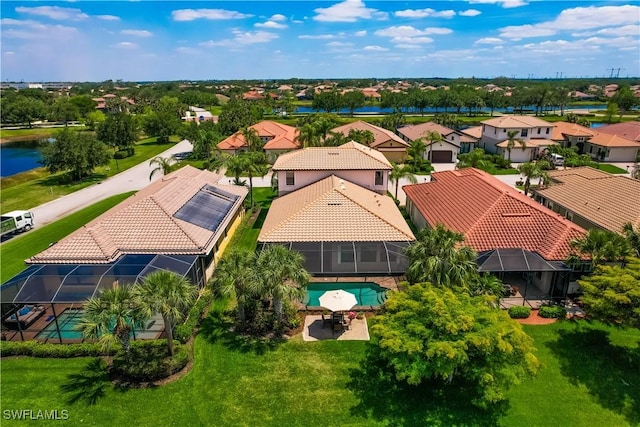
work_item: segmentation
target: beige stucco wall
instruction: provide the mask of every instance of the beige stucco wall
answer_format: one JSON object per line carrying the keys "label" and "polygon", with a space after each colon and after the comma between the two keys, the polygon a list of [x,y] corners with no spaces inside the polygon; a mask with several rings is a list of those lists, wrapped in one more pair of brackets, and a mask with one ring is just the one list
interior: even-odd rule
{"label": "beige stucco wall", "polygon": [[323,170],[319,171],[294,171],[294,185],[286,185],[286,171],[278,171],[278,183],[279,195],[286,194],[318,181],[329,176],[334,175],[345,180],[353,183],[381,194],[386,194],[388,183],[388,170],[383,171],[383,181],[382,185],[375,185],[375,171],[371,170]]}

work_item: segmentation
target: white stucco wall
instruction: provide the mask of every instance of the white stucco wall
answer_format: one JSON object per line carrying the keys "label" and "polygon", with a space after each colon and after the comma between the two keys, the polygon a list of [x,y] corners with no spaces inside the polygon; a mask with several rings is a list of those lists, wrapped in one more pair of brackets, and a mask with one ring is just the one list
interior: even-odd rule
{"label": "white stucco wall", "polygon": [[375,185],[375,171],[371,170],[324,170],[320,171],[294,171],[294,185],[286,185],[286,171],[278,171],[278,183],[279,195],[285,194],[306,186],[329,176],[334,175],[345,180],[381,194],[386,194],[388,183],[388,177],[389,171],[384,171],[383,176],[383,185]]}

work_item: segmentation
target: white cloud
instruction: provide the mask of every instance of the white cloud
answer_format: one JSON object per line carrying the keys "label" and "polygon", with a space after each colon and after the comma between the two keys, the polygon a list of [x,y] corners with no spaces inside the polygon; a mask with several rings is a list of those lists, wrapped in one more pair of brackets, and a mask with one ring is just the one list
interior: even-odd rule
{"label": "white cloud", "polygon": [[451,18],[456,15],[456,12],[452,10],[442,10],[444,11],[439,11],[433,14],[432,16],[436,17]]}
{"label": "white cloud", "polygon": [[419,36],[436,34],[441,35],[453,33],[451,29],[440,27],[427,27],[422,30],[416,28],[412,26],[402,25],[404,26],[392,26],[384,29],[378,30],[373,34],[380,36],[389,37],[414,37]]}
{"label": "white cloud", "polygon": [[266,43],[278,38],[277,34],[264,31],[257,31],[253,32],[249,31],[245,32],[238,29],[231,31],[234,35],[234,39],[227,39],[216,41],[213,40],[201,43],[200,45],[209,47],[218,46],[236,47],[238,45],[248,45],[260,43]]}
{"label": "white cloud", "polygon": [[88,18],[88,15],[84,13],[79,9],[58,7],[59,6],[39,6],[35,7],[15,7],[15,12],[47,17],[54,20],[82,20]]}
{"label": "white cloud", "polygon": [[37,22],[38,21],[28,20],[20,20],[9,18],[4,18],[0,20],[0,25],[3,26],[27,26],[42,25]]}
{"label": "white cloud", "polygon": [[431,43],[435,40],[429,37],[395,37],[390,40],[395,43],[406,44],[426,44]]}
{"label": "white cloud", "polygon": [[402,44],[396,44],[395,46],[396,48],[405,49],[419,49],[422,47],[418,44],[404,44],[400,43]]}
{"label": "white cloud", "polygon": [[271,16],[270,21],[275,21],[277,22],[286,21],[286,17],[284,15],[280,14],[275,14]]}
{"label": "white cloud", "polygon": [[300,20],[293,20],[290,22],[297,24],[301,24],[305,22],[301,20]]}
{"label": "white cloud", "polygon": [[389,18],[387,12],[381,12],[376,9],[371,8],[367,8],[362,0],[346,0],[344,1],[333,5],[327,8],[317,8],[313,10],[318,14],[313,17],[314,20],[324,22],[354,22],[360,19],[377,19],[381,20]]}
{"label": "white cloud", "polygon": [[554,21],[547,21],[531,25],[509,26],[500,29],[500,36],[510,38],[517,40],[524,38],[553,35],[561,31],[583,31],[591,29],[614,26],[621,26],[637,24],[640,13],[640,6],[628,5],[621,6],[606,6],[598,7],[594,6],[573,8],[563,10]]}
{"label": "white cloud", "polygon": [[97,15],[96,17],[99,19],[109,21],[118,21],[121,19],[117,16],[111,15]]}
{"label": "white cloud", "polygon": [[336,34],[328,34],[308,35],[302,35],[298,36],[298,38],[303,39],[311,39],[324,40],[328,39],[341,38],[345,36],[345,34],[343,33],[340,33]]}
{"label": "white cloud", "polygon": [[10,56],[11,55],[15,55],[15,52],[11,51],[6,51],[8,52],[4,52],[4,55]]}
{"label": "white cloud", "polygon": [[482,38],[475,41],[474,44],[493,44],[495,44],[493,45],[505,43],[502,39],[498,38],[486,37],[488,38]]}
{"label": "white cloud", "polygon": [[335,42],[330,42],[326,44],[326,46],[331,47],[342,47],[353,46],[353,43],[346,42],[342,42],[334,41]]}
{"label": "white cloud", "polygon": [[368,51],[387,51],[390,49],[375,45],[364,46],[363,50]]}
{"label": "white cloud", "polygon": [[151,37],[152,33],[146,30],[123,30],[122,29],[121,34],[139,37]]}
{"label": "white cloud", "polygon": [[458,12],[458,15],[463,16],[469,17],[473,17],[481,14],[482,13],[478,10],[474,9],[469,9],[467,10]]}
{"label": "white cloud", "polygon": [[138,47],[135,43],[129,42],[121,42],[114,45],[112,46],[114,47],[124,49],[134,49]]}
{"label": "white cloud", "polygon": [[451,10],[437,11],[433,9],[429,8],[423,9],[408,9],[394,12],[395,17],[414,18],[423,18],[428,16],[450,18],[456,15],[455,11]]}
{"label": "white cloud", "polygon": [[358,31],[354,33],[352,34],[357,37],[361,37],[366,36],[367,32],[366,30],[360,30],[362,31]]}
{"label": "white cloud", "polygon": [[528,4],[526,1],[522,0],[469,0],[469,4],[496,4],[501,6],[504,8],[512,8],[524,6]]}
{"label": "white cloud", "polygon": [[77,33],[77,29],[73,27],[58,25],[50,25],[44,24],[31,20],[18,20],[7,18],[0,20],[0,25],[7,28],[3,28],[2,33],[3,38],[32,40],[37,39],[54,40],[52,41],[68,40],[74,37]]}
{"label": "white cloud", "polygon": [[598,35],[615,36],[636,36],[640,35],[640,25],[625,25],[627,26],[614,27],[606,28],[595,31],[572,33],[572,36],[577,37],[581,37]]}
{"label": "white cloud", "polygon": [[240,12],[221,9],[183,9],[181,10],[176,10],[172,11],[172,18],[176,21],[192,21],[197,19],[218,20],[223,20],[240,19],[252,17],[253,15],[241,13]]}
{"label": "white cloud", "polygon": [[272,20],[270,20],[263,23],[257,23],[253,25],[256,27],[262,28],[283,29],[289,27],[285,24],[282,24]]}

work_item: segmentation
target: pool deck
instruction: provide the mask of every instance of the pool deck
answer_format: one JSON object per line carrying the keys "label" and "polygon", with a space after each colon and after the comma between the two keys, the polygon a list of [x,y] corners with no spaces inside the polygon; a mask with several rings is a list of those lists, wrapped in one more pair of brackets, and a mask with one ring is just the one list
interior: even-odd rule
{"label": "pool deck", "polygon": [[398,282],[405,280],[404,277],[390,276],[363,276],[361,277],[313,277],[310,282],[313,283],[330,283],[349,282],[353,283],[362,282],[366,282],[375,283],[381,287],[396,291],[398,290]]}
{"label": "pool deck", "polygon": [[307,315],[305,318],[305,322],[303,332],[303,341],[338,340],[364,340],[368,341],[370,338],[366,318],[360,319],[353,319],[350,326],[347,330],[340,332],[333,332],[330,326],[323,326],[323,321],[321,315]]}

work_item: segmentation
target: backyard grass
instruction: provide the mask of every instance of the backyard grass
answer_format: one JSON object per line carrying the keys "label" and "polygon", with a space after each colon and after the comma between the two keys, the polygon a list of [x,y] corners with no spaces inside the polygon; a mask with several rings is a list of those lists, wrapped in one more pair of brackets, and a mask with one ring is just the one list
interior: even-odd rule
{"label": "backyard grass", "polygon": [[155,138],[148,138],[137,143],[135,155],[128,158],[117,160],[111,159],[110,164],[96,169],[93,175],[80,182],[70,183],[64,181],[65,173],[49,174],[45,168],[40,168],[0,179],[2,190],[0,194],[1,212],[3,213],[18,209],[26,210],[74,192],[96,183],[154,157],[171,147],[177,142],[177,138],[172,138],[169,143],[159,144],[155,142]]}
{"label": "backyard grass", "polygon": [[20,272],[25,268],[24,260],[46,249],[50,243],[58,241],[131,195],[133,191],[108,198],[83,209],[64,218],[38,229],[36,217],[36,228],[17,238],[8,241],[0,245],[0,258],[1,262],[0,283],[4,282]]}
{"label": "backyard grass", "polygon": [[234,235],[230,247],[237,249],[253,251],[257,248],[257,239],[267,214],[272,201],[277,195],[271,188],[265,187],[254,187],[254,204],[261,210],[257,216],[252,216],[249,210],[243,222]]}
{"label": "backyard grass", "polygon": [[598,163],[597,168],[603,171],[613,174],[624,174],[628,172],[626,170],[614,165],[605,163]]}
{"label": "backyard grass", "polygon": [[33,140],[37,140],[51,135],[61,130],[61,128],[42,128],[20,129],[2,129],[0,132],[1,138],[3,142],[18,141]]}
{"label": "backyard grass", "polygon": [[[545,366],[536,378],[514,387],[509,393],[509,402],[500,412],[486,413],[476,410],[464,399],[427,399],[422,394],[399,389],[379,387],[375,376],[362,377],[366,343],[354,341],[303,342],[299,335],[283,342],[263,341],[240,338],[230,333],[227,325],[214,311],[204,322],[195,341],[193,370],[182,379],[164,386],[139,390],[118,390],[102,378],[84,370],[91,359],[54,359],[14,358],[2,360],[1,394],[2,410],[29,408],[35,410],[68,409],[71,425],[108,425],[323,426],[417,426],[490,425],[534,427],[539,426],[628,426],[640,423],[640,375],[638,371],[640,331],[616,329],[583,321],[572,323],[564,322],[541,326],[525,326],[526,331],[534,338],[538,356]],[[23,425],[19,422],[5,421],[6,425]],[[92,395],[96,399],[93,405],[88,400]],[[41,421],[42,426],[57,423]]]}

